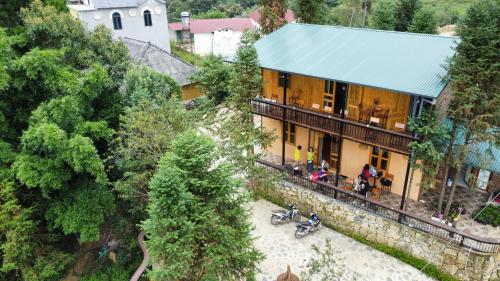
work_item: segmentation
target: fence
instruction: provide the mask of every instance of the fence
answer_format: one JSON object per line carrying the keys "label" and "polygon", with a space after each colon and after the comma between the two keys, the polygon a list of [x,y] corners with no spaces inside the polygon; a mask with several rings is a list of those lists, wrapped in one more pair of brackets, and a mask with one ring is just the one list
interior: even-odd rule
{"label": "fence", "polygon": [[397,152],[408,154],[408,144],[416,139],[412,135],[388,130],[340,118],[333,115],[324,114],[303,109],[284,105],[258,98],[252,99],[252,110],[254,113],[280,120],[285,116],[285,121],[308,127],[317,130],[339,135],[343,124],[343,137],[353,140],[384,147]]}
{"label": "fence", "polygon": [[256,164],[275,174],[279,173],[284,175],[284,180],[302,187],[319,193],[344,203],[407,226],[446,240],[465,248],[469,248],[475,251],[483,253],[496,253],[500,251],[500,241],[496,239],[484,238],[469,234],[443,224],[438,223],[428,219],[418,217],[406,211],[400,210],[372,200],[353,192],[344,190],[327,183],[319,182],[313,182],[307,178],[289,173],[281,166],[262,160],[258,160]]}

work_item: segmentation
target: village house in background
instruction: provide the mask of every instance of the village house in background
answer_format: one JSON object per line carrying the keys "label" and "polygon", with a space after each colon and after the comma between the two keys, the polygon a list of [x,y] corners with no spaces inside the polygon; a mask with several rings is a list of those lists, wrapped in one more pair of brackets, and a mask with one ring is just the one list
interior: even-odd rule
{"label": "village house in background", "polygon": [[[247,16],[249,17],[235,18],[211,19],[191,19],[188,12],[181,13],[181,22],[173,23],[169,23],[170,40],[174,41],[178,46],[188,51],[202,56],[213,55],[221,56],[226,58],[234,56],[239,46],[241,35],[245,30],[256,31],[260,30],[260,12],[257,8]],[[286,23],[292,23],[296,21],[294,14],[291,10],[287,10],[285,17]]]}
{"label": "village house in background", "polygon": [[178,82],[182,87],[183,100],[189,100],[201,96],[201,92],[189,78],[197,70],[194,66],[171,54],[169,36],[166,5],[164,0],[70,0],[67,7],[74,16],[82,21],[87,28],[92,29],[99,25],[103,25],[112,31],[114,38],[122,40],[129,50],[129,54],[135,63],[149,66],[154,70],[170,76]]}
{"label": "village house in background", "polygon": [[88,29],[92,29],[99,25],[103,25],[110,29],[115,38],[123,38],[127,37],[136,39],[154,44],[164,50],[170,52],[170,49],[166,4],[165,0],[121,0],[117,1],[109,0],[70,0],[67,6],[71,14],[82,21]]}
{"label": "village house in background", "polygon": [[143,64],[158,72],[166,74],[170,76],[180,84],[182,88],[182,97],[184,101],[189,101],[204,94],[196,87],[196,84],[189,78],[196,72],[196,68],[192,65],[186,62],[180,58],[166,51],[151,43],[129,38],[123,38],[122,40],[129,50],[129,54],[136,64]]}
{"label": "village house in background", "polygon": [[170,39],[185,49],[201,56],[214,55],[225,57],[229,57],[234,55],[239,45],[241,36],[245,30],[255,31],[257,27],[253,23],[251,19],[247,18],[204,19],[189,19],[189,14],[186,12],[181,14],[182,22],[169,24]]}
{"label": "village house in background", "polygon": [[[304,160],[309,147],[314,153],[314,163],[317,167],[324,159],[329,165],[331,174],[343,175],[354,180],[361,172],[364,165],[369,164],[377,170],[380,179],[384,177],[392,181],[392,185],[386,188],[388,192],[400,195],[406,193],[411,173],[408,144],[418,138],[406,127],[409,119],[418,116],[425,108],[445,103],[446,83],[442,78],[447,73],[443,66],[447,60],[454,55],[455,37],[380,31],[376,30],[301,24],[288,24],[256,43],[264,84],[263,96],[252,101],[253,113],[262,116],[262,126],[269,130],[276,130],[278,138],[268,150],[284,165],[293,155],[294,148],[300,145],[305,148],[301,152]],[[415,169],[409,199],[418,200],[421,193],[421,171]]]}

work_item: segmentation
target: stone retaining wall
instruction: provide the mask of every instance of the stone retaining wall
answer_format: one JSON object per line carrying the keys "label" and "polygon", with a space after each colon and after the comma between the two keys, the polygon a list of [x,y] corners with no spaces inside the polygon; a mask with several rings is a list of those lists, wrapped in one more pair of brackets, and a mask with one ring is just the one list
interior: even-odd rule
{"label": "stone retaining wall", "polygon": [[435,265],[445,271],[463,280],[494,280],[500,278],[500,253],[492,254],[485,254],[467,250],[442,239],[373,214],[367,212],[298,186],[287,183],[279,183],[276,188],[276,195],[281,197],[288,203],[296,204],[302,212],[316,212],[324,222],[363,236],[368,240],[385,244],[407,252],[414,256],[425,260]]}

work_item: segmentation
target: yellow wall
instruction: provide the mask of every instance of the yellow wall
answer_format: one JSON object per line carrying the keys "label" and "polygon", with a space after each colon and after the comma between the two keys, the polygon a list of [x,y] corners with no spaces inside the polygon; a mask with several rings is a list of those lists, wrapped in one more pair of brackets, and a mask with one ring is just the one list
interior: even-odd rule
{"label": "yellow wall", "polygon": [[184,101],[192,100],[193,99],[197,97],[199,97],[203,95],[202,91],[196,87],[196,84],[191,84],[183,86],[182,87],[182,97]]}
{"label": "yellow wall", "polygon": [[[342,148],[341,167],[341,174],[353,179],[360,174],[363,166],[369,162],[371,146],[344,139]],[[389,166],[388,173],[394,175],[394,178],[391,191],[396,194],[402,195],[408,158],[407,156],[390,151]],[[282,146],[282,126],[280,121],[265,117],[262,117],[262,125],[268,130],[275,130],[277,137],[275,141],[268,150],[269,153],[281,156]],[[302,145],[301,157],[303,162],[305,162],[309,139],[309,133],[307,128],[296,126],[296,145]],[[420,170],[415,170],[413,180],[411,191],[410,198],[414,200],[418,200],[419,190],[419,184],[422,177]],[[295,146],[290,144],[286,144],[285,149],[286,158],[289,160],[293,159],[293,153]]]}
{"label": "yellow wall", "polygon": [[[371,146],[344,139],[343,146],[341,164],[341,174],[348,176],[350,178],[354,178],[360,174],[363,166],[369,162]],[[390,152],[388,173],[394,175],[394,178],[391,190],[394,194],[402,195],[406,171],[408,160],[407,156],[394,152]],[[414,173],[410,197],[413,201],[418,199],[420,181],[422,177],[420,170],[415,170]]]}
{"label": "yellow wall", "polygon": [[[300,145],[302,146],[301,153],[301,161],[305,163],[306,161],[308,141],[308,129],[296,125],[296,140],[295,145],[290,144],[286,142],[285,149],[285,155],[288,160],[293,160],[294,156],[294,150],[296,146]],[[262,117],[262,123],[265,128],[270,131],[275,131],[277,138],[271,146],[267,151],[274,154],[281,156],[282,148],[282,123],[278,120],[273,119],[265,117]]]}

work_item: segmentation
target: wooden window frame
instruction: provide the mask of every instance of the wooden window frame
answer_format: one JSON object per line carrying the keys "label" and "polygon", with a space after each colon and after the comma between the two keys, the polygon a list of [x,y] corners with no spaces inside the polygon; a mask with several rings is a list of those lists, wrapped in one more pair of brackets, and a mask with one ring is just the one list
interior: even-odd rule
{"label": "wooden window frame", "polygon": [[[295,145],[296,143],[296,137],[297,129],[295,124],[287,122],[285,122],[285,135],[284,133],[285,138],[285,142],[289,144]],[[293,137],[293,143],[291,140],[290,142],[292,135]],[[292,129],[293,127],[293,131],[292,133]]]}
{"label": "wooden window frame", "polygon": [[[374,157],[375,158],[377,159],[377,165],[374,166],[375,167],[377,171],[382,171],[387,174],[390,166],[391,151],[387,149],[378,146],[372,146],[370,151],[369,162],[371,166],[373,166],[372,161]],[[387,162],[386,169],[382,169],[381,166],[382,160],[386,160]],[[378,147],[379,152],[378,155],[374,155],[373,152],[376,147]],[[384,150],[388,152],[387,157],[383,157],[383,152]]]}

